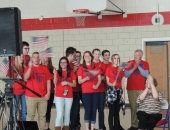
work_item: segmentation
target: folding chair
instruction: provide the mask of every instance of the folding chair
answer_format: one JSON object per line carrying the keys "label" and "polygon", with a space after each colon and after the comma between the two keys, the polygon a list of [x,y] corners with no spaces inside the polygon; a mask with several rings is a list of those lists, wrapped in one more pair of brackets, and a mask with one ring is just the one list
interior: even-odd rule
{"label": "folding chair", "polygon": [[169,127],[169,112],[170,106],[166,100],[164,98],[163,101],[161,103],[161,108],[162,110],[166,110],[166,114],[165,118],[161,119],[157,124],[156,127],[159,127],[160,129],[160,127],[164,129],[162,130],[165,130],[165,128],[169,128],[167,129],[170,130]]}

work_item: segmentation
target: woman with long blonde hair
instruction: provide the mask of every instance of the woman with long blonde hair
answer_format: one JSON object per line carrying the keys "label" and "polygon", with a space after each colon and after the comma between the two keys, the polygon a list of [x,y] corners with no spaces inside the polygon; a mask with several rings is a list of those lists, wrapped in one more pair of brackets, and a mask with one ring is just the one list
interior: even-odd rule
{"label": "woman with long blonde hair", "polygon": [[[119,68],[120,60],[120,56],[117,54],[113,54],[111,58],[112,62],[112,65],[107,68],[105,73],[106,77],[106,81],[108,86],[106,96],[106,101],[109,108],[109,117],[108,115],[109,129],[112,130],[125,130],[121,127],[120,122],[119,114],[121,103],[125,101],[125,91],[123,87],[123,82],[122,78],[125,76],[123,70]],[[114,122],[114,124],[112,123]],[[114,118],[114,121],[113,120]]]}
{"label": "woman with long blonde hair", "polygon": [[[22,121],[26,121],[26,116],[27,110],[26,105],[25,94],[25,90],[21,85],[17,83],[14,83],[12,87],[13,88],[13,92],[16,97],[16,100],[18,104],[20,101],[21,107],[21,115],[22,113],[21,117]],[[11,71],[12,72],[11,75],[12,73],[11,77],[14,78],[18,78],[23,79],[24,72],[25,66],[24,60],[24,56],[22,53],[21,56],[16,56],[14,59],[14,63],[10,66],[12,66],[11,69],[12,67]],[[21,84],[26,85],[26,82],[23,80],[18,80],[17,82],[21,83]],[[8,77],[10,72],[9,71],[7,75]],[[16,110],[15,114],[17,112]]]}

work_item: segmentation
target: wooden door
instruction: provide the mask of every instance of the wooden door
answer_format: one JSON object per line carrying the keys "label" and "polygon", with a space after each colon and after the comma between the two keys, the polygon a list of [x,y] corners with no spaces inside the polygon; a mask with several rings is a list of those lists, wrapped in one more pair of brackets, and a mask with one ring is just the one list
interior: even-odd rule
{"label": "wooden door", "polygon": [[164,97],[167,101],[169,98],[169,80],[167,72],[168,68],[168,49],[167,42],[148,42],[150,43],[146,43],[146,60],[149,64],[150,70],[150,74],[157,80],[158,84],[158,86],[156,87],[158,91],[163,91]]}

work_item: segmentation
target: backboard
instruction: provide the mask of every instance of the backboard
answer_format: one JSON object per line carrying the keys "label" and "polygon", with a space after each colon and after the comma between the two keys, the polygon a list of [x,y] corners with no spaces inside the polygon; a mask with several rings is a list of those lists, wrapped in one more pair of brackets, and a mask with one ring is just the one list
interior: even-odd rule
{"label": "backboard", "polygon": [[87,9],[91,12],[98,12],[102,10],[105,10],[107,6],[107,1],[105,0],[66,0],[66,11],[72,13],[73,13],[73,10],[78,9]]}

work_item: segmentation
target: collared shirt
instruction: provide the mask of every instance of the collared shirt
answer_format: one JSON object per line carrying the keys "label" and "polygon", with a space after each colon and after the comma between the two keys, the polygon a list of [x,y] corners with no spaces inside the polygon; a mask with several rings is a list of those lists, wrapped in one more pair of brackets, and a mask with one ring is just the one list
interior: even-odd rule
{"label": "collared shirt", "polygon": [[137,99],[137,102],[139,105],[138,111],[143,111],[149,114],[153,114],[160,113],[161,115],[161,101],[163,100],[163,96],[162,92],[158,92],[158,99],[154,99],[152,93],[148,93],[144,99],[145,100],[140,100],[140,96],[143,92],[142,90],[141,92]]}

